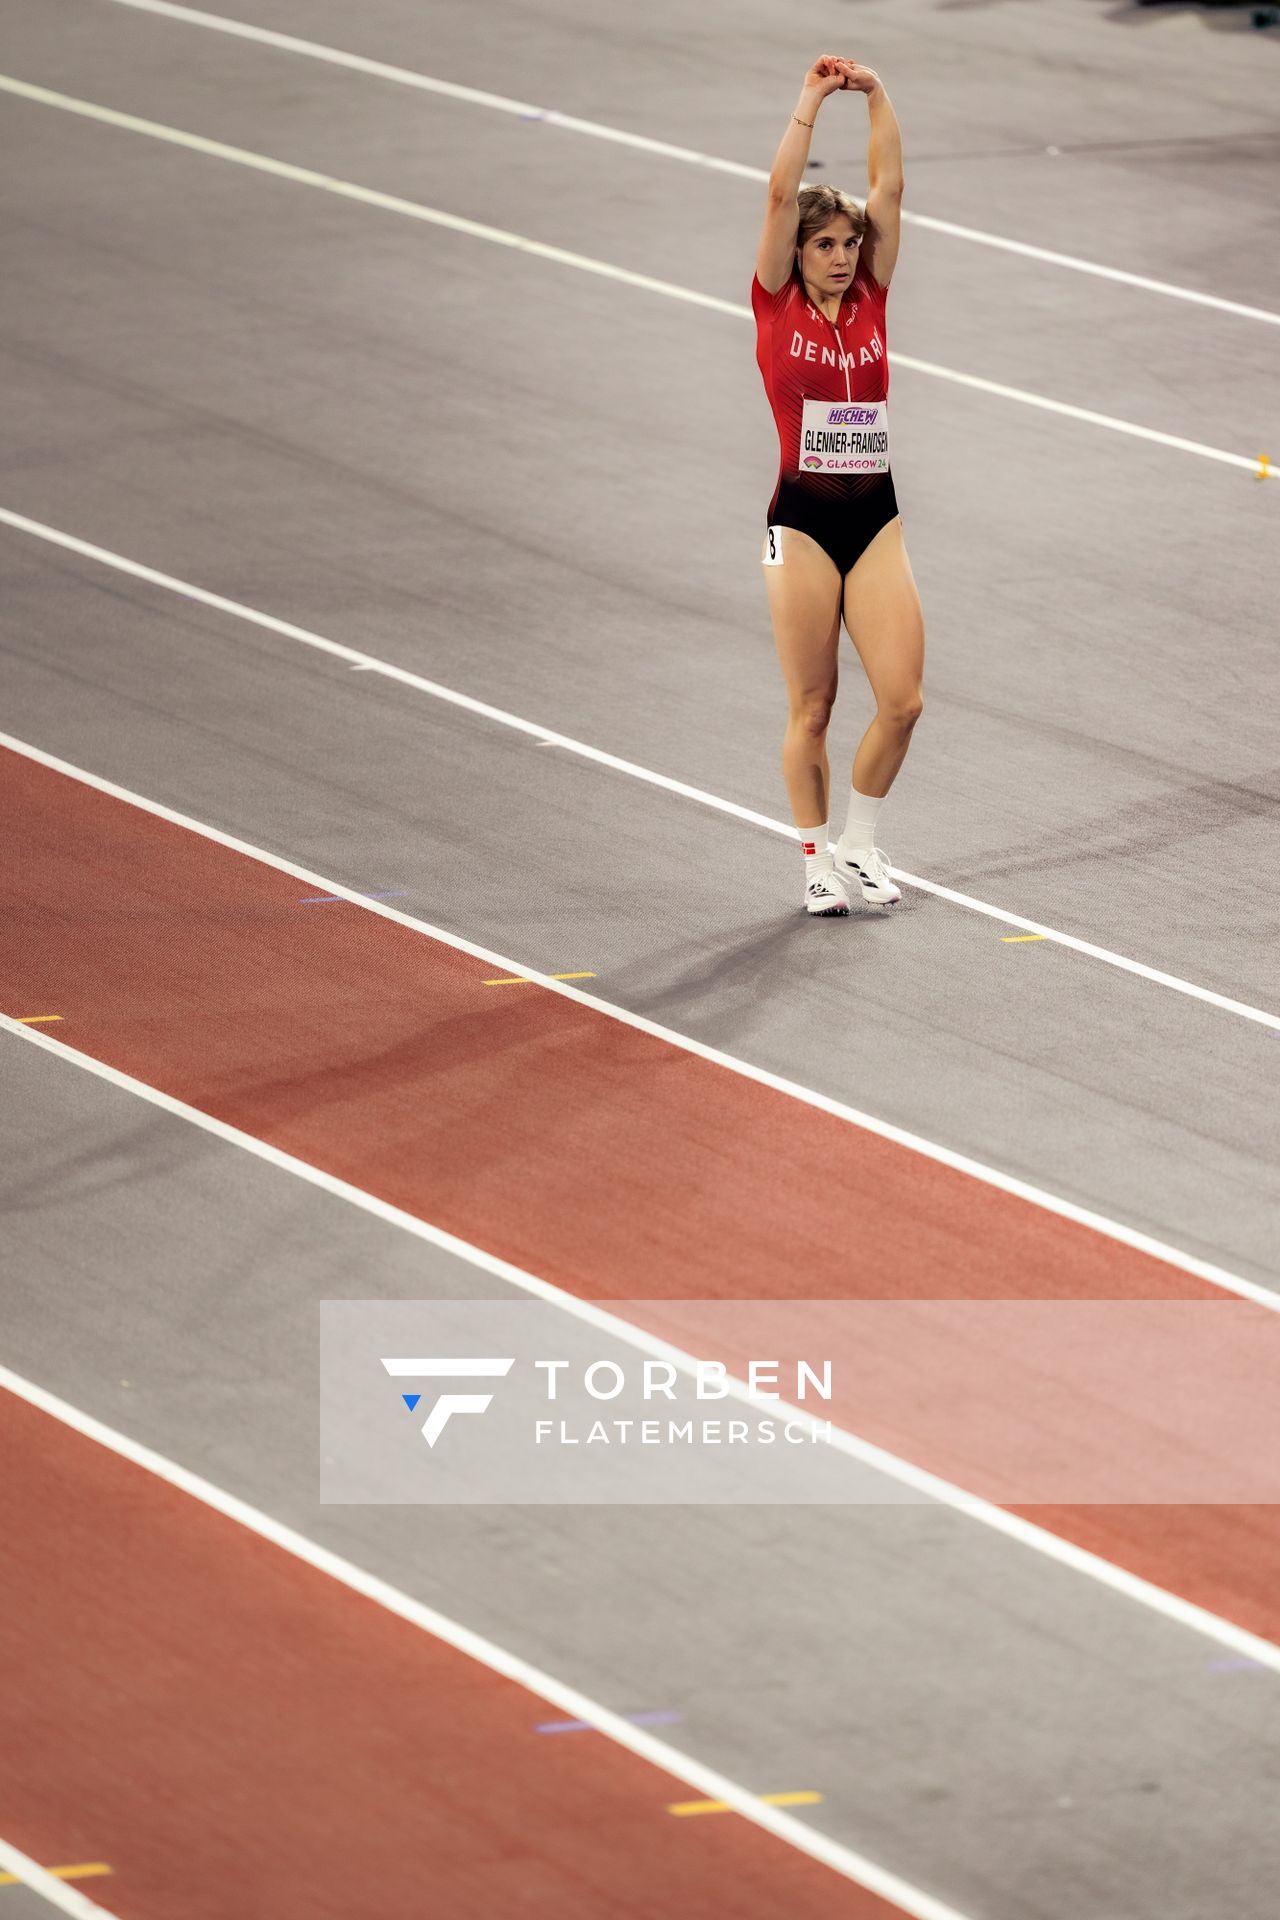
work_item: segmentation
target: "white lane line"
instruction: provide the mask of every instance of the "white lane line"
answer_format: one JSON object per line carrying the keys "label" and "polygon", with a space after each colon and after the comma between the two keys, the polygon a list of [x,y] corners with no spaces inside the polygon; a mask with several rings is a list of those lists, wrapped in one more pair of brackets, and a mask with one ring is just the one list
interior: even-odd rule
{"label": "white lane line", "polygon": [[[133,1095],[375,1217],[552,1306],[606,1336],[653,1357],[670,1360],[688,1374],[696,1368],[696,1358],[588,1300],[584,1300],[436,1226],[59,1041],[0,1015],[1,1029]],[[832,1446],[838,1451],[918,1494],[1158,1615],[1162,1619],[1203,1636],[1280,1675],[1280,1646],[924,1469],[832,1422]],[[0,1368],[0,1382],[49,1410],[50,1396]],[[730,1397],[777,1415],[780,1403],[761,1404],[742,1381],[729,1380]],[[69,1408],[70,1423],[99,1438],[98,1422]],[[565,1714],[598,1723],[594,1711]],[[801,1408],[786,1408],[791,1417],[804,1418]]]}
{"label": "white lane line", "polygon": [[[116,1920],[116,1916],[69,1884],[60,1880],[14,1846],[0,1838],[0,1870],[13,1875],[29,1890],[76,1920]],[[7,1384],[6,1370],[0,1369],[0,1380]]]}
{"label": "white lane line", "polygon": [[[445,80],[294,36],[163,0],[113,0],[116,4],[252,41],[394,83],[631,148],[708,170],[764,183],[769,171],[692,149]],[[903,221],[949,236],[1007,251],[1043,263],[1057,266],[1250,319],[1280,325],[1280,313],[1244,304],[904,209]]]}
{"label": "white lane line", "polygon": [[[140,1444],[6,1368],[0,1366],[0,1387],[325,1575],[557,1708],[564,1718],[585,1721],[608,1738],[708,1798],[722,1800],[744,1818],[843,1877],[880,1895],[917,1920],[964,1920],[964,1915],[895,1874],[758,1797],[736,1782],[677,1749],[490,1640],[442,1614],[164,1456]],[[65,1909],[89,1919],[106,1911],[87,1903],[82,1907]]]}
{"label": "white lane line", "polygon": [[[0,523],[173,593],[350,663],[352,670],[374,672],[469,713],[573,753],[589,761],[792,840],[796,832],[790,824],[619,757],[315,633],[156,570],[0,506]],[[1280,1016],[1271,1013],[937,883],[894,868],[895,877],[906,885],[968,910],[1038,936],[1107,965],[1279,1032]]]}
{"label": "white lane line", "polygon": [[[396,196],[34,85],[7,75],[0,75],[0,91],[283,179],[482,240],[648,292],[741,319],[751,319],[749,307],[711,296]],[[895,352],[889,355],[891,365],[1087,424],[1240,469],[1257,478],[1274,478],[1256,456],[1241,455]]]}
{"label": "white lane line", "polygon": [[[1270,1310],[1280,1312],[1280,1293],[962,1154],[589,993],[569,981],[543,973],[380,900],[358,892],[287,859],[199,821],[1,732],[0,747],[303,882],[311,890],[339,897],[453,949],[485,962],[491,969],[516,975],[618,1022],[935,1161]],[[59,1043],[37,1029],[0,1015],[22,1035],[42,1039],[56,1049]]]}

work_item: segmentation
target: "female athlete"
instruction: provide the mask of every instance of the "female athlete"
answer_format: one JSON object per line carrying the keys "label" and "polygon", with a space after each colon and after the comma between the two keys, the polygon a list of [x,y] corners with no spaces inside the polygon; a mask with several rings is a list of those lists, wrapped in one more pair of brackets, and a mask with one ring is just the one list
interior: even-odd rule
{"label": "female athlete", "polygon": [[[769,511],[763,558],[772,623],[790,705],[783,749],[783,775],[805,856],[804,906],[811,915],[846,914],[854,882],[865,900],[884,905],[901,900],[885,854],[875,844],[878,810],[901,765],[922,706],[924,620],[905,546],[889,458],[885,303],[898,249],[903,177],[899,126],[878,74],[850,60],[824,55],[810,69],[773,164],[752,294],[759,364],[781,441],[782,467]],[[837,686],[841,615],[876,697],[876,712],[856,751],[847,818],[833,855],[828,842],[830,779],[825,737]],[[869,112],[868,195],[864,206],[834,187],[803,184],[813,125],[822,102],[838,90],[865,93]]]}

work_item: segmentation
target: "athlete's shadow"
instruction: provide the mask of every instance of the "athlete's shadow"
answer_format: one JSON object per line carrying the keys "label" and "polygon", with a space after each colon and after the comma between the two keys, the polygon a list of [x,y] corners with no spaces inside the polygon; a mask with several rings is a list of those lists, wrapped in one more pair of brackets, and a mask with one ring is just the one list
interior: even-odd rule
{"label": "athlete's shadow", "polygon": [[[1247,30],[1253,25],[1255,12],[1265,15],[1271,10],[1266,0],[1116,0],[1108,6],[1103,0],[1092,0],[1100,19],[1123,26],[1143,26],[1158,20],[1171,11],[1196,13],[1201,16],[1203,25],[1209,28],[1228,31]],[[1005,4],[1007,0],[935,0],[936,11],[949,13],[988,10]]]}
{"label": "athlete's shadow", "polygon": [[711,1044],[740,1038],[745,1025],[756,1027],[771,1008],[785,1001],[794,1003],[811,979],[830,986],[834,974],[855,985],[857,951],[864,941],[878,938],[887,923],[928,903],[924,896],[911,902],[905,893],[903,903],[891,909],[868,908],[828,919],[793,910],[724,930],[714,943],[702,940],[691,959],[689,943],[650,952],[630,967],[609,972],[606,997],[631,1011],[688,1032],[691,1016],[697,1016],[694,1037]]}
{"label": "athlete's shadow", "polygon": [[1147,25],[1172,11],[1199,14],[1203,26],[1212,30],[1227,31],[1248,31],[1254,27],[1273,26],[1278,23],[1268,16],[1274,13],[1274,6],[1268,6],[1265,0],[1123,0],[1106,11],[1101,17],[1122,26]]}

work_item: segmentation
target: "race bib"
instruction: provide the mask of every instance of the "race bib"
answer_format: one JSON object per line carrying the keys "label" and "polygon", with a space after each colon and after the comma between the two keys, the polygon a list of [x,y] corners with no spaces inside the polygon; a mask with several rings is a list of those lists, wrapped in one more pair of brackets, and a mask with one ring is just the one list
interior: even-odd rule
{"label": "race bib", "polygon": [[799,471],[829,474],[884,474],[890,471],[887,401],[863,402],[804,400],[803,407]]}

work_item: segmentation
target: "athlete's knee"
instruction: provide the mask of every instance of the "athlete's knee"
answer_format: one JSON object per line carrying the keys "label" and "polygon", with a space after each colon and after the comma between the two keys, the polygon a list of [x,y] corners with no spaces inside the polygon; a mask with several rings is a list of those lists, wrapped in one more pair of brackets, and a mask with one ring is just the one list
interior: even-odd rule
{"label": "athlete's knee", "polygon": [[834,702],[834,695],[828,692],[807,694],[793,707],[792,718],[800,724],[807,735],[816,740],[824,738],[828,729]]}
{"label": "athlete's knee", "polygon": [[916,689],[880,700],[877,706],[877,717],[883,725],[902,738],[908,738],[923,713],[924,704],[921,689]]}

